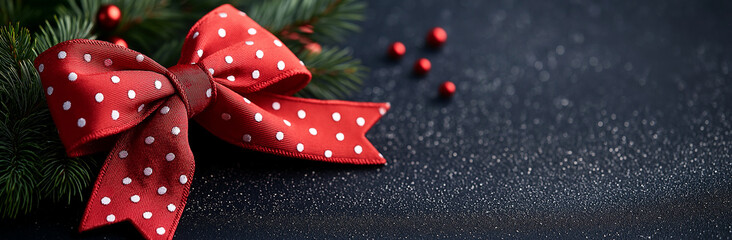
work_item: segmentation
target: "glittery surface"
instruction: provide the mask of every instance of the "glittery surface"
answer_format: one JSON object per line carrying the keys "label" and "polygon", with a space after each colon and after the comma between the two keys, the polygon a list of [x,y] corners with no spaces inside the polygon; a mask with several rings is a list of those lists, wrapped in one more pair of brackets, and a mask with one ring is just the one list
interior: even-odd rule
{"label": "glittery surface", "polygon": [[[670,238],[730,238],[732,234],[732,88],[730,72],[732,65],[732,3],[719,1],[474,1],[370,1],[363,31],[350,38],[347,44],[372,69],[363,89],[350,100],[391,102],[392,108],[367,136],[389,161],[385,166],[350,166],[286,159],[237,149],[194,127],[191,144],[198,163],[191,193],[175,237],[182,239],[301,238],[404,238],[443,237],[538,238]],[[5,232],[19,229],[18,236],[87,238],[137,236],[130,225],[117,225],[82,234],[75,233],[84,204],[58,209],[47,206],[25,218],[0,227]],[[425,48],[425,33],[434,26],[444,27],[449,37],[442,50]],[[428,57],[434,66],[426,77],[415,77],[411,72],[412,62],[419,57]],[[392,41],[403,41],[408,51],[401,61],[389,60],[385,52]],[[438,97],[438,85],[448,79],[457,85],[456,95],[447,101]]]}

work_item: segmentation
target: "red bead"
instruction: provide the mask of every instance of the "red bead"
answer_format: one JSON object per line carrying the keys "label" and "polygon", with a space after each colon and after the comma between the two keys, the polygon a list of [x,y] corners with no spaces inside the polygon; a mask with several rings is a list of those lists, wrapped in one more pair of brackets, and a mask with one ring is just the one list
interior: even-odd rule
{"label": "red bead", "polygon": [[404,44],[400,42],[395,42],[391,44],[388,50],[388,54],[391,58],[396,59],[403,57],[406,51],[406,48]]}
{"label": "red bead", "polygon": [[322,51],[322,47],[319,43],[311,42],[313,43],[309,43],[304,46],[305,50],[312,54],[320,54]]}
{"label": "red bead", "polygon": [[113,36],[109,38],[108,41],[114,44],[122,46],[127,48],[128,46],[127,42],[123,39],[119,37]]}
{"label": "red bead", "polygon": [[419,75],[424,75],[428,73],[431,69],[431,64],[429,60],[425,58],[421,58],[417,60],[414,65],[414,72]]}
{"label": "red bead", "polygon": [[440,96],[447,98],[451,97],[455,94],[456,88],[455,84],[453,82],[449,81],[445,81],[440,85],[439,90]]}
{"label": "red bead", "polygon": [[439,47],[443,45],[446,41],[447,39],[447,34],[445,30],[443,28],[439,27],[434,27],[427,35],[427,42],[430,46],[435,47]]}
{"label": "red bead", "polygon": [[117,26],[120,21],[121,17],[121,11],[116,5],[110,4],[108,5],[104,5],[100,7],[97,17],[98,24],[107,29],[112,29]]}

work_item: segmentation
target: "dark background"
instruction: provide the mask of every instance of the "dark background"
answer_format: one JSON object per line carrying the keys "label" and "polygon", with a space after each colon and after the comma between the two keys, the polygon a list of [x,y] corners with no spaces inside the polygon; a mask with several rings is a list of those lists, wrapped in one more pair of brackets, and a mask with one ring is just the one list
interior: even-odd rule
{"label": "dark background", "polygon": [[[730,73],[732,63],[732,1],[473,1],[370,1],[362,31],[346,43],[371,71],[363,89],[348,100],[390,102],[393,108],[366,135],[388,160],[385,166],[360,166],[329,164],[282,158],[238,149],[214,138],[199,127],[193,127],[191,143],[198,162],[189,200],[175,235],[177,239],[308,238],[595,238],[732,238],[732,87]],[[136,238],[140,236],[130,224],[119,224],[80,234],[76,231],[86,203],[67,206],[46,203],[31,215],[0,225],[1,238]],[[450,38],[440,51],[424,47],[424,36],[434,25],[445,28]],[[431,59],[434,68],[425,78],[411,75],[411,66],[419,56]],[[384,52],[392,41],[403,41],[408,52],[400,62],[387,59]],[[440,83],[447,80],[457,83],[457,94],[450,100],[441,100],[436,93]]]}

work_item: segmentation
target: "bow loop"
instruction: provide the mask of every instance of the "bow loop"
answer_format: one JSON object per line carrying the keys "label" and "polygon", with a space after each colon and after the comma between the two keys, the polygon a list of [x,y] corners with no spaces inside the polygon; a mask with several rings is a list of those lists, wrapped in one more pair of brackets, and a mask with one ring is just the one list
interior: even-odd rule
{"label": "bow loop", "polygon": [[300,60],[277,38],[246,15],[229,4],[225,4],[215,9],[200,20],[193,26],[185,40],[181,57],[178,64],[182,65],[194,63],[198,63],[211,74],[216,82],[240,94],[252,93],[262,90],[274,93],[289,95],[293,94],[307,85],[311,78],[311,74]]}

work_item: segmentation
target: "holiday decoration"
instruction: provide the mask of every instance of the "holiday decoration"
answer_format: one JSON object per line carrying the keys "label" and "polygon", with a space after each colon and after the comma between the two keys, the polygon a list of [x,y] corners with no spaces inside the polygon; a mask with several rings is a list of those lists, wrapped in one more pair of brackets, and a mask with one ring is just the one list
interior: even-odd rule
{"label": "holiday decoration", "polygon": [[185,40],[178,65],[166,69],[149,57],[129,49],[105,42],[82,39],[67,41],[51,47],[36,58],[35,66],[42,80],[50,111],[69,156],[80,156],[111,149],[95,185],[80,227],[82,231],[126,220],[131,221],[146,238],[172,238],[185,204],[194,170],[193,156],[188,145],[188,118],[193,118],[206,129],[223,140],[244,148],[284,156],[331,162],[357,164],[384,164],[386,159],[363,137],[365,133],[389,108],[389,104],[306,99],[289,96],[306,86],[312,76],[303,64],[281,41],[242,12],[227,4],[213,10],[192,27]]}
{"label": "holiday decoration", "polygon": [[395,42],[391,44],[388,50],[388,54],[391,58],[396,59],[403,57],[406,51],[406,48],[403,43],[399,42]]}
{"label": "holiday decoration", "polygon": [[119,37],[113,36],[108,39],[108,41],[114,44],[124,47],[128,47],[128,46],[127,42],[123,39]]}
{"label": "holiday decoration", "polygon": [[121,18],[121,11],[116,5],[110,4],[108,5],[104,5],[100,7],[97,16],[97,21],[99,25],[107,29],[112,29],[116,27],[119,23]]}
{"label": "holiday decoration", "polygon": [[440,47],[446,42],[447,38],[447,34],[445,30],[443,28],[439,27],[435,27],[429,31],[426,37],[426,40],[429,45],[433,47]]}
{"label": "holiday decoration", "polygon": [[439,87],[439,92],[441,97],[446,98],[452,97],[455,93],[456,89],[456,87],[454,83],[450,81],[444,81]]}
{"label": "holiday decoration", "polygon": [[[85,193],[98,173],[104,160],[97,155],[78,157],[67,157],[46,104],[46,97],[58,94],[53,88],[43,88],[33,61],[40,53],[61,42],[73,39],[99,39],[111,41],[118,36],[142,53],[153,58],[163,66],[174,66],[180,58],[176,51],[182,48],[184,37],[194,20],[206,14],[202,9],[213,9],[221,5],[215,1],[166,1],[162,4],[155,1],[116,1],[122,13],[119,23],[112,30],[105,27],[96,19],[105,1],[85,0],[81,1],[51,1],[47,4],[17,5],[3,9],[7,20],[4,26],[0,27],[0,59],[1,65],[14,67],[0,68],[0,88],[8,91],[0,91],[0,132],[0,165],[0,169],[16,169],[12,171],[0,171],[0,218],[11,219],[31,214],[40,206],[64,207],[86,198]],[[361,0],[334,0],[300,1],[296,4],[282,4],[283,1],[256,0],[237,2],[238,7],[249,9],[246,14],[282,40],[283,45],[296,51],[297,57],[304,61],[312,76],[311,82],[294,96],[321,99],[341,99],[359,90],[367,69],[350,49],[337,46],[360,27],[356,23],[363,20],[365,5]],[[316,42],[322,46],[321,54],[311,54],[303,49],[306,43]],[[286,36],[287,31],[298,34],[298,40],[292,42]],[[89,55],[90,61],[100,60]]]}
{"label": "holiday decoration", "polygon": [[428,73],[431,69],[431,64],[429,60],[425,58],[419,58],[415,63],[413,67],[414,73],[418,75],[424,75]]}

